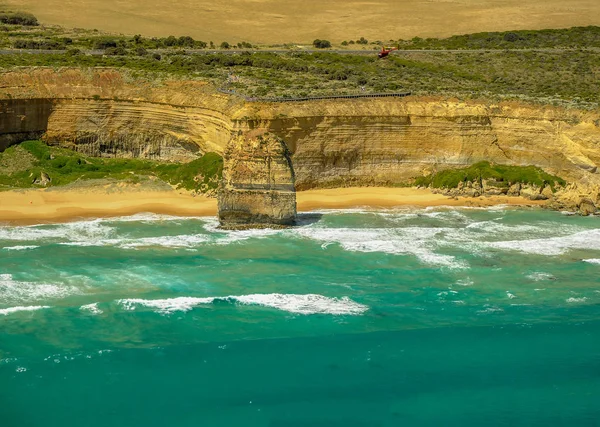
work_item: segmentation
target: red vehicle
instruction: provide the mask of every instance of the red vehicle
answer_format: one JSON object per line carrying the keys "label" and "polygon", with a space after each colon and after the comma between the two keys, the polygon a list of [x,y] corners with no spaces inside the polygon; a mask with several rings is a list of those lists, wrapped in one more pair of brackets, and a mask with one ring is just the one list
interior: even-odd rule
{"label": "red vehicle", "polygon": [[392,47],[390,48],[382,47],[381,51],[378,53],[378,57],[381,58],[383,58],[389,55],[392,51],[397,50],[398,50],[398,47]]}

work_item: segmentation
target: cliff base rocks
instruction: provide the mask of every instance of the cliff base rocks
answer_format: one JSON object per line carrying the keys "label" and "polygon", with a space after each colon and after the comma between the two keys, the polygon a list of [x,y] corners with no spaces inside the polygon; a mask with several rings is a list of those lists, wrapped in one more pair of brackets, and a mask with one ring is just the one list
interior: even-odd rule
{"label": "cliff base rocks", "polygon": [[539,186],[534,184],[515,183],[511,185],[493,180],[482,180],[481,182],[475,181],[460,182],[456,188],[442,188],[438,189],[432,188],[432,192],[452,197],[481,197],[502,195],[523,197],[530,200],[544,200],[548,201],[547,207],[557,210],[575,212],[584,216],[593,215],[599,212],[600,202],[600,186],[589,186],[572,183],[562,186],[558,186],[553,189],[550,185]]}

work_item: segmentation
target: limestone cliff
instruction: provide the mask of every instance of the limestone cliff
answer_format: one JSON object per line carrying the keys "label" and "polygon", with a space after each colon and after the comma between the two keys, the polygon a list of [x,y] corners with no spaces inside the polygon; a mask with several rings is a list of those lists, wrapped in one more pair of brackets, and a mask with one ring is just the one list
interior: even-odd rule
{"label": "limestone cliff", "polygon": [[0,150],[16,141],[41,137],[49,143],[64,146],[92,156],[117,157],[136,157],[172,161],[191,161],[207,151],[222,153],[231,133],[230,116],[238,101],[218,93],[204,82],[158,81],[140,79],[136,80],[121,72],[111,69],[94,69],[90,70],[68,69],[57,71],[49,69],[39,69],[26,72],[0,72],[0,98],[7,98],[0,107]]}
{"label": "limestone cliff", "polygon": [[[156,81],[137,79],[114,70],[40,70],[0,74],[0,98],[11,99],[20,109],[3,107],[0,113],[4,142],[41,134],[50,143],[68,146],[94,156],[142,157],[176,161],[188,161],[207,151],[223,154],[232,133],[264,129],[284,140],[291,154],[298,189],[358,185],[391,185],[410,182],[416,177],[449,168],[466,166],[482,160],[509,165],[536,165],[577,185],[577,194],[595,202],[596,190],[600,184],[600,111],[587,111],[514,103],[495,103],[414,97],[400,98],[333,100],[290,103],[270,103],[248,102],[218,93],[203,81]],[[36,106],[35,100],[43,100],[44,108]]]}
{"label": "limestone cliff", "polygon": [[250,105],[238,114],[255,118],[247,125],[266,127],[283,138],[290,147],[297,177],[298,190],[314,187],[358,185],[386,185],[408,181],[414,177],[453,167],[462,167],[482,160],[511,165],[534,165],[572,181],[599,181],[595,170],[600,162],[600,114],[514,104],[490,105],[486,104],[409,98],[403,99],[357,100],[264,106]]}
{"label": "limestone cliff", "polygon": [[225,151],[223,177],[218,196],[219,219],[223,228],[234,229],[273,226],[288,226],[296,223],[296,199],[294,183],[294,173],[288,151],[284,142],[264,129],[256,129],[246,133],[239,132],[232,138]]}

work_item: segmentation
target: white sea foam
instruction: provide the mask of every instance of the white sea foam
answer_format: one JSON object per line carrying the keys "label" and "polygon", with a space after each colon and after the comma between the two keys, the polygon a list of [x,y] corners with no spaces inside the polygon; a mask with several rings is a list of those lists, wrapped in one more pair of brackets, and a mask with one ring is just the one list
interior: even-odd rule
{"label": "white sea foam", "polygon": [[215,218],[209,218],[211,219],[206,219],[203,228],[211,234],[213,243],[221,245],[225,245],[242,241],[254,238],[257,239],[264,238],[284,233],[288,230],[282,229],[271,229],[267,228],[263,229],[233,230],[224,230],[219,228],[219,221]]}
{"label": "white sea foam", "polygon": [[577,249],[600,250],[600,229],[588,230],[564,236],[524,240],[517,240],[489,243],[489,246],[499,249],[514,250],[532,254],[547,255],[560,255],[572,249]]}
{"label": "white sea foam", "polygon": [[315,214],[326,214],[328,215],[343,214],[388,214],[396,212],[396,210],[390,209],[375,209],[367,207],[363,207],[361,208],[335,209],[318,209],[310,211],[310,213]]}
{"label": "white sea foam", "polygon": [[468,268],[467,263],[458,260],[453,256],[435,253],[437,237],[448,230],[444,228],[410,227],[392,229],[380,228],[375,229],[361,228],[332,228],[306,227],[295,230],[296,235],[318,241],[328,245],[337,242],[344,250],[359,252],[380,252],[394,254],[414,255],[424,263],[452,268]]}
{"label": "white sea foam", "polygon": [[93,304],[89,304],[81,306],[79,310],[90,313],[96,315],[101,314],[104,312],[102,310],[98,308],[98,303],[91,303]]}
{"label": "white sea foam", "polygon": [[516,295],[512,294],[512,293],[507,291],[506,293],[508,298],[511,299],[517,298]]}
{"label": "white sea foam", "polygon": [[556,277],[549,273],[541,272],[534,272],[530,274],[525,277],[527,278],[534,281],[541,281],[554,280],[557,278]]}
{"label": "white sea foam", "polygon": [[565,300],[568,303],[582,303],[586,301],[587,301],[587,297],[571,297]]}
{"label": "white sea foam", "polygon": [[127,310],[135,310],[138,305],[156,309],[157,312],[164,314],[179,311],[188,311],[198,306],[214,303],[216,301],[229,301],[243,305],[256,305],[273,308],[297,314],[306,314],[359,315],[368,310],[367,306],[355,302],[346,297],[332,298],[314,294],[297,295],[291,294],[256,294],[237,296],[215,297],[198,298],[194,297],[183,297],[153,300],[137,299],[124,299],[116,301]]}
{"label": "white sea foam", "polygon": [[26,250],[38,248],[40,246],[30,245],[24,245],[20,246],[18,245],[16,246],[11,246],[2,248],[3,250],[16,251]]}
{"label": "white sea foam", "polygon": [[59,224],[45,225],[23,226],[14,227],[10,226],[4,226],[0,227],[0,240],[21,241],[33,242],[42,241],[61,242],[66,240],[77,242],[92,242],[97,240],[109,238],[114,232],[114,228],[102,224],[100,219],[81,221]]}
{"label": "white sea foam", "polygon": [[582,261],[589,263],[596,264],[600,264],[600,259],[585,259]]}
{"label": "white sea foam", "polygon": [[72,286],[32,282],[14,280],[12,274],[0,274],[0,303],[14,303],[31,302],[50,299],[60,299],[71,295],[81,293],[78,289]]}
{"label": "white sea foam", "polygon": [[544,228],[540,225],[536,225],[520,224],[521,225],[505,224],[497,221],[501,218],[485,221],[474,222],[467,225],[465,229],[475,232],[483,232],[490,235],[506,234],[511,235],[538,234],[543,231]]}
{"label": "white sea foam", "polygon": [[3,309],[0,309],[0,315],[4,315],[5,316],[9,314],[26,311],[35,311],[37,310],[51,308],[48,306],[18,306],[16,307],[11,307]]}
{"label": "white sea foam", "polygon": [[484,309],[476,311],[477,314],[486,314],[503,312],[504,310],[501,308],[494,306],[486,305],[485,304]]}
{"label": "white sea foam", "polygon": [[176,221],[199,220],[204,220],[211,217],[180,216],[176,216],[146,212],[127,216],[111,217],[100,219],[101,222],[109,223],[116,222],[164,222],[171,221],[178,222]]}
{"label": "white sea foam", "polygon": [[118,241],[114,241],[115,246],[126,249],[130,248],[149,247],[155,246],[177,248],[191,248],[207,242],[211,239],[208,235],[197,234],[193,235],[176,235],[172,236],[150,237],[135,239],[122,239]]}

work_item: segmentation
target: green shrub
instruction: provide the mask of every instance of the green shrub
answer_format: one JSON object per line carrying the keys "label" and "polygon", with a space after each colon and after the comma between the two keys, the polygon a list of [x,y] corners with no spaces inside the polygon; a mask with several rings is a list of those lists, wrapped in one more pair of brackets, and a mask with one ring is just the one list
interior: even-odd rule
{"label": "green shrub", "polygon": [[445,188],[447,189],[456,188],[460,182],[480,182],[485,179],[493,179],[500,183],[505,183],[506,186],[517,183],[526,184],[533,184],[541,187],[547,184],[553,188],[557,185],[565,186],[566,182],[561,178],[547,173],[535,166],[520,166],[492,165],[488,162],[482,161],[465,168],[451,169],[443,171],[424,177],[420,177],[415,180],[415,185],[420,186],[430,186],[434,188]]}
{"label": "green shrub", "polygon": [[29,13],[23,12],[4,12],[0,14],[0,22],[6,24],[16,25],[33,26],[38,26],[39,24],[37,18],[33,15]]}
{"label": "green shrub", "polygon": [[107,39],[103,38],[98,40],[97,40],[94,45],[94,49],[103,50],[110,48],[116,48],[117,46],[117,41],[113,39]]}
{"label": "green shrub", "polygon": [[127,50],[122,47],[112,47],[105,49],[104,54],[110,56],[124,56],[128,54]]}
{"label": "green shrub", "polygon": [[322,49],[331,47],[331,43],[327,40],[315,39],[313,42],[313,46],[316,48]]}
{"label": "green shrub", "polygon": [[47,50],[58,50],[63,49],[66,47],[64,43],[56,40],[26,40],[21,39],[13,41],[13,47],[17,49]]}

